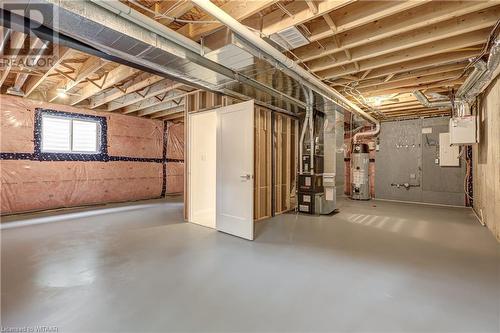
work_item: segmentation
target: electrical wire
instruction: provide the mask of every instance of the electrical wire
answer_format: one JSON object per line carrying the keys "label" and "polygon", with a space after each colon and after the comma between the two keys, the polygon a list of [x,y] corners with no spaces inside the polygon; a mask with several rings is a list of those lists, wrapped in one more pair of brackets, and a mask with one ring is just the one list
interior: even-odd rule
{"label": "electrical wire", "polygon": [[464,179],[464,192],[470,204],[473,200],[473,197],[468,193],[469,187],[469,181],[471,170],[470,159],[468,158],[468,154],[466,151],[468,148],[468,146],[463,146],[460,152],[459,157],[461,159],[463,159],[466,165],[466,171]]}

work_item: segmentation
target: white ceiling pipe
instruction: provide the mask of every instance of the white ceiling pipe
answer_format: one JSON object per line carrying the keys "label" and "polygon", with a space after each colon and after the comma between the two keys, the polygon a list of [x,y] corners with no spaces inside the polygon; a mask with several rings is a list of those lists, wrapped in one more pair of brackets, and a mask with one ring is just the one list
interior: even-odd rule
{"label": "white ceiling pipe", "polygon": [[303,80],[305,85],[316,91],[324,97],[335,103],[340,101],[349,107],[351,111],[376,125],[379,124],[379,121],[364,111],[337,91],[324,83],[278,50],[269,44],[235,19],[208,0],[191,0],[198,6],[225,25],[235,33],[258,49],[274,59],[287,69]]}
{"label": "white ceiling pipe", "polygon": [[0,47],[0,53],[2,53],[3,54],[6,43],[11,33],[11,30],[4,27],[1,33]]}
{"label": "white ceiling pipe", "polygon": [[367,131],[363,132],[357,133],[353,136],[353,142],[356,143],[358,142],[359,138],[364,137],[374,136],[378,134],[380,131],[380,122],[378,122],[375,124],[375,128],[372,130]]}

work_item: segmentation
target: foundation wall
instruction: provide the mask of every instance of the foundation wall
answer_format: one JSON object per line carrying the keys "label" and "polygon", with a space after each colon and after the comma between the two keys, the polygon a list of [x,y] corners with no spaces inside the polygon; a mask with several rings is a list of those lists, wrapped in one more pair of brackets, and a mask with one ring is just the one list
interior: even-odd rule
{"label": "foundation wall", "polygon": [[165,148],[166,159],[168,160],[166,163],[166,194],[172,195],[175,194],[184,194],[184,144],[185,140],[184,133],[184,122],[173,122],[167,121],[165,124],[166,129]]}
{"label": "foundation wall", "polygon": [[[1,135],[0,147],[1,153],[1,214],[5,214],[95,204],[156,198],[162,195],[164,185],[163,150],[164,127],[162,121],[151,120],[111,113],[96,112],[79,108],[35,101],[13,96],[1,95],[0,107]],[[107,154],[91,160],[82,160],[74,154],[58,154],[49,158],[42,154],[37,155],[35,151],[35,132],[38,131],[35,120],[37,109],[49,110],[77,114],[100,116],[105,118],[106,126]]]}
{"label": "foundation wall", "polygon": [[[462,206],[466,205],[464,184],[466,172],[466,162],[464,158],[460,160],[460,166],[452,167],[443,167],[436,163],[436,159],[439,159],[439,134],[449,132],[449,117],[441,117],[437,118],[429,118],[382,123],[380,134],[378,138],[380,150],[376,152],[375,160],[376,166],[376,175],[375,194],[377,198],[382,199],[429,203]],[[405,182],[412,186],[408,189],[402,186],[398,187],[394,184],[404,184]]]}

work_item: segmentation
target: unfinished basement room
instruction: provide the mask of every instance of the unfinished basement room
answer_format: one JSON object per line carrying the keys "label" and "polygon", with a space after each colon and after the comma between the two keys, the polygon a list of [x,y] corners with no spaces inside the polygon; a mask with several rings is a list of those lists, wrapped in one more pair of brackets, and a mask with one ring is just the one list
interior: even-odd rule
{"label": "unfinished basement room", "polygon": [[1,326],[1,332],[489,332],[500,333],[500,0],[439,1],[339,0],[1,0],[0,5]]}

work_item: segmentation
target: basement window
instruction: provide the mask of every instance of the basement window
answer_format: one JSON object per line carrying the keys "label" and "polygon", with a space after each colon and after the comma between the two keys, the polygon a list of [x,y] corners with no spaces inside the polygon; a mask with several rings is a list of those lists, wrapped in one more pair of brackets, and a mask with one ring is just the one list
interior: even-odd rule
{"label": "basement window", "polygon": [[85,154],[101,154],[101,141],[100,139],[101,125],[99,120],[81,118],[77,115],[73,116],[67,115],[62,116],[42,113],[41,120],[41,153],[62,153]]}

